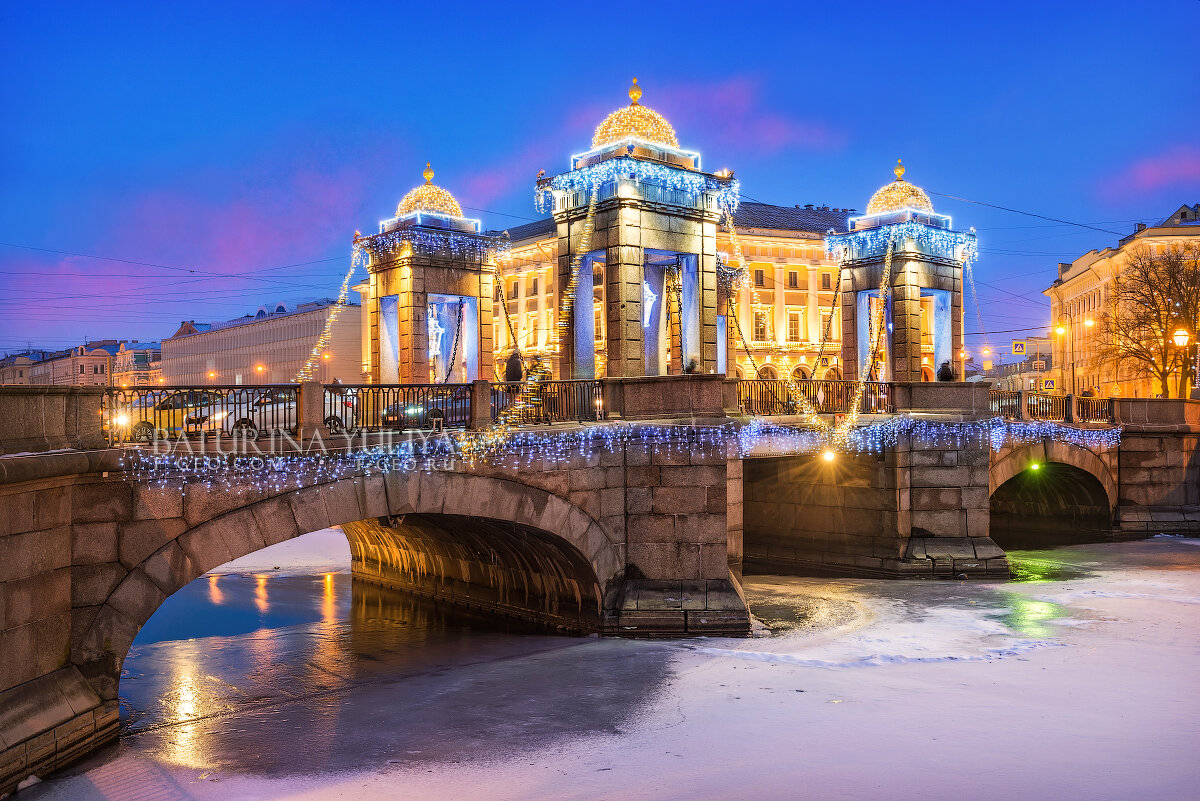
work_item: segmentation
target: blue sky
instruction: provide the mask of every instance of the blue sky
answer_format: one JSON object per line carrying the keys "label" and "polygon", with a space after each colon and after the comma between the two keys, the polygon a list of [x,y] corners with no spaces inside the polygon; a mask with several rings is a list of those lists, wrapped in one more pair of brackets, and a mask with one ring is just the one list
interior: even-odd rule
{"label": "blue sky", "polygon": [[[432,161],[440,183],[488,227],[501,228],[535,218],[531,188],[538,169],[559,173],[607,112],[627,103],[626,88],[635,74],[644,88],[643,102],[671,120],[684,147],[701,151],[707,168],[733,168],[747,197],[773,203],[862,208],[899,157],[955,226],[980,229],[980,307],[993,343],[1006,343],[1009,330],[1046,325],[1041,293],[1063,262],[1200,198],[1200,84],[1194,76],[1200,1],[1164,0],[1151,8],[1117,3],[912,4],[750,3],[608,6],[586,11],[558,4],[517,7],[504,4],[3,4],[0,22],[0,352],[31,345],[63,347],[87,337],[161,339],[183,320],[230,319],[267,302],[336,294],[354,230],[372,231]],[[1061,225],[942,196],[946,194],[1096,226],[1104,232]],[[968,331],[980,328],[969,308]]]}

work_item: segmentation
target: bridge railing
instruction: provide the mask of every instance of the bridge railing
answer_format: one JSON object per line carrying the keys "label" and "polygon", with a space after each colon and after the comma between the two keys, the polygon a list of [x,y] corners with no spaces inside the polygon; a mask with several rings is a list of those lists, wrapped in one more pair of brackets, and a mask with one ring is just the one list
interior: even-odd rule
{"label": "bridge railing", "polygon": [[[748,379],[737,381],[738,403],[743,414],[758,416],[792,415],[801,413],[800,406],[793,394],[792,385],[821,413],[844,413],[849,411],[858,382],[845,380],[804,380],[794,381],[786,379]],[[890,384],[883,382],[865,382],[859,411],[863,413],[889,413],[893,411]]]}
{"label": "bridge railing", "polygon": [[142,442],[204,434],[250,437],[277,431],[295,433],[298,425],[298,387],[294,385],[234,385],[178,388],[108,388],[101,408],[105,434],[109,443]]}
{"label": "bridge railing", "polygon": [[328,384],[324,386],[324,424],[333,433],[418,430],[442,428],[464,428],[470,425],[472,396],[470,384],[419,384],[397,385],[360,384],[356,385]]}
{"label": "bridge railing", "polygon": [[1045,421],[1054,421],[1061,422],[1069,420],[1070,405],[1068,396],[1032,393],[1026,393],[1026,419]]}
{"label": "bridge railing", "polygon": [[1021,408],[1021,391],[1013,391],[991,390],[990,395],[990,409],[992,414],[1009,419],[1022,419]]}
{"label": "bridge railing", "polygon": [[1113,399],[1107,398],[1076,397],[1074,421],[1081,423],[1113,423]]}
{"label": "bridge railing", "polygon": [[[532,403],[515,422],[526,423],[580,422],[591,422],[607,419],[603,401],[603,381],[594,379],[577,380],[549,381],[537,383],[535,390],[537,402]],[[519,383],[493,383],[491,390],[491,419],[495,420],[503,410],[516,400],[523,386]]]}

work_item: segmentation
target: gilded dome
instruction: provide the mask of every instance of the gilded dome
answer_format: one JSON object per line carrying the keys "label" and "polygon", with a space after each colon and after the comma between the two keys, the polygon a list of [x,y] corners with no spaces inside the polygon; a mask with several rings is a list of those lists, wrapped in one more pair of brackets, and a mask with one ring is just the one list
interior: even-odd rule
{"label": "gilded dome", "polygon": [[676,135],[671,125],[658,113],[638,103],[642,92],[635,77],[628,94],[631,100],[630,106],[615,111],[608,115],[595,131],[592,142],[592,149],[633,137],[652,143],[666,145],[673,148],[679,147]]}
{"label": "gilded dome", "polygon": [[929,212],[933,212],[933,205],[924,190],[903,180],[905,169],[899,158],[894,173],[896,177],[894,181],[882,187],[871,198],[865,211],[868,215],[908,208]]}
{"label": "gilded dome", "polygon": [[416,211],[428,211],[455,217],[463,217],[462,208],[452,195],[446,190],[432,184],[434,173],[429,162],[423,173],[425,184],[416,187],[407,193],[398,205],[396,215],[398,217]]}

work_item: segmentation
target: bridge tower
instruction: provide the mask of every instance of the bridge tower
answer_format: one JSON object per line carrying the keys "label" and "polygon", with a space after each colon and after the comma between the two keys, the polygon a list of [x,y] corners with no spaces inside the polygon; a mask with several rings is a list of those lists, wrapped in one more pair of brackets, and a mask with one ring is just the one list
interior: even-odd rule
{"label": "bridge tower", "polygon": [[[929,197],[921,188],[903,180],[905,169],[898,159],[894,181],[879,189],[870,199],[865,216],[851,218],[848,233],[830,234],[826,245],[842,263],[841,286],[842,357],[846,379],[856,379],[871,363],[871,341],[877,341],[875,380],[903,382],[933,381],[941,364],[951,363],[956,380],[964,380],[963,274],[976,254],[976,234],[952,230],[950,217],[935,213]],[[882,336],[871,330],[872,320],[877,322],[883,273],[889,269],[890,303],[884,307]]]}
{"label": "bridge tower", "polygon": [[381,222],[378,234],[355,237],[355,253],[366,258],[368,277],[363,293],[369,321],[369,332],[363,343],[364,359],[373,384],[463,382],[492,377],[492,309],[496,251],[504,247],[505,241],[482,232],[479,220],[464,218],[462,208],[448,191],[431,183],[435,172],[428,164],[423,174],[425,182],[403,196],[394,218]]}
{"label": "bridge tower", "polygon": [[589,151],[571,157],[569,172],[537,180],[538,207],[552,211],[559,239],[557,296],[561,298],[575,271],[576,297],[568,320],[558,320],[559,348],[554,369],[559,378],[632,377],[680,374],[693,359],[696,372],[713,373],[718,367],[717,227],[725,207],[736,208],[738,183],[729,175],[702,172],[699,153],[681,149],[672,126],[659,114],[639,103],[642,91],[634,78],[628,106],[612,113],[597,127]]}

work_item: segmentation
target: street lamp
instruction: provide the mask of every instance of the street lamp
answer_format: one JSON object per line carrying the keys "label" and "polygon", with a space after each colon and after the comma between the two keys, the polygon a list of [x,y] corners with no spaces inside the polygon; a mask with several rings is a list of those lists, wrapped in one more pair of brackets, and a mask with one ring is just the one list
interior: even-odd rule
{"label": "street lamp", "polygon": [[1181,349],[1186,348],[1190,340],[1190,333],[1183,327],[1176,329],[1172,336],[1173,341],[1176,346]]}
{"label": "street lamp", "polygon": [[[1076,374],[1074,345],[1075,341],[1074,332],[1075,316],[1068,312],[1060,312],[1055,333],[1061,336],[1070,331],[1069,343],[1071,368],[1071,395],[1076,394]],[[1090,328],[1096,323],[1092,318],[1087,318],[1083,321],[1086,328]]]}

